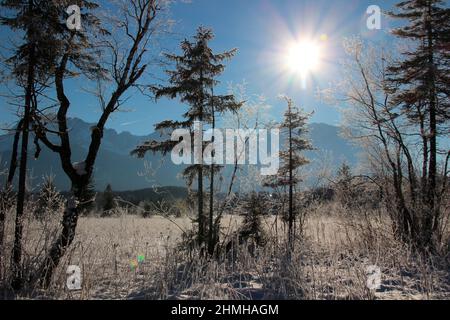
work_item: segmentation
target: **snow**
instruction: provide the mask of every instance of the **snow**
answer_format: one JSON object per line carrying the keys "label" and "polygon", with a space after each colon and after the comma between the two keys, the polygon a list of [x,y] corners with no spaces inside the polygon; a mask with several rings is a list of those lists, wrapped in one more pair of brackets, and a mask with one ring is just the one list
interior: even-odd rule
{"label": "snow", "polygon": [[83,175],[87,174],[86,169],[86,165],[84,161],[80,162],[77,162],[73,163],[73,166],[78,175]]}

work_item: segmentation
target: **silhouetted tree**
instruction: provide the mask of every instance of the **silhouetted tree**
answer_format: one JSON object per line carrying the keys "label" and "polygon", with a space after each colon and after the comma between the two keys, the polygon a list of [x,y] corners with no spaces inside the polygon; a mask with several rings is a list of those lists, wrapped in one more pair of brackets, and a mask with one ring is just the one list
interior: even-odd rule
{"label": "silhouetted tree", "polygon": [[[83,202],[83,195],[91,180],[102,139],[105,126],[110,116],[120,108],[124,94],[132,88],[138,87],[138,82],[145,73],[149,64],[148,48],[150,39],[163,24],[156,23],[156,18],[167,2],[163,0],[126,0],[118,9],[119,19],[112,18],[115,29],[114,34],[110,34],[100,27],[100,21],[91,15],[91,20],[83,18],[83,29],[79,31],[73,31],[70,37],[65,39],[65,49],[59,58],[54,76],[54,82],[58,104],[57,121],[57,130],[49,130],[48,126],[42,125],[35,129],[40,142],[44,143],[50,150],[58,154],[64,171],[71,181],[73,197],[70,202],[63,219],[61,233],[53,244],[46,257],[40,270],[40,276],[44,281],[44,285],[48,286],[55,268],[74,239],[78,219]],[[99,89],[96,94],[99,99],[101,111],[98,121],[91,129],[91,139],[86,157],[76,164],[72,162],[72,150],[67,122],[67,114],[71,105],[65,86],[66,80],[72,75],[77,74],[71,67],[76,67],[86,78],[100,82],[105,79],[111,81],[108,92]],[[93,46],[91,35],[100,38],[104,36],[101,46],[95,46],[102,49],[102,56],[91,56]],[[89,29],[85,26],[88,21],[96,21],[96,30]],[[49,134],[56,134],[58,144],[48,137]],[[101,57],[108,57],[112,60],[102,62]],[[117,38],[121,36],[125,37],[127,41]],[[99,66],[98,60],[102,64],[105,68]]]}
{"label": "silhouetted tree", "polygon": [[[13,284],[14,289],[20,289],[23,283],[20,270],[23,209],[24,205],[26,176],[27,158],[30,131],[42,130],[36,128],[41,127],[41,120],[46,118],[45,114],[38,108],[39,98],[49,87],[58,68],[58,60],[66,49],[69,41],[71,49],[76,50],[86,43],[85,38],[82,34],[69,30],[66,26],[67,13],[65,11],[69,4],[65,1],[25,0],[5,0],[0,3],[3,10],[0,19],[1,24],[8,27],[19,34],[24,34],[23,42],[13,42],[13,49],[14,55],[7,59],[5,64],[10,70],[16,82],[16,85],[24,90],[24,95],[15,98],[20,99],[24,98],[23,111],[20,115],[20,120],[17,126],[14,140],[7,185],[12,183],[17,165],[18,142],[21,137],[20,165],[16,215],[15,233],[11,267],[14,275]],[[96,59],[91,59],[81,50],[77,50],[78,54],[67,57],[67,61],[76,64],[80,70],[92,72],[97,67]],[[83,14],[84,25],[88,30],[90,26],[96,25],[97,20],[88,14]],[[83,0],[77,0],[76,4],[85,9],[92,9],[98,7],[94,3]],[[38,157],[41,149],[35,137],[36,152],[34,157]],[[89,59],[89,71],[85,68]]]}
{"label": "silhouetted tree", "polygon": [[33,25],[33,20],[36,19],[36,8],[33,0],[27,1],[5,1],[1,3],[2,7],[9,9],[15,10],[16,15],[11,20],[2,16],[1,23],[10,27],[19,29],[27,34],[24,46],[17,48],[15,55],[12,59],[17,59],[14,70],[18,78],[18,82],[24,81],[25,97],[23,112],[23,120],[21,128],[21,134],[22,138],[20,156],[19,186],[17,196],[16,214],[14,240],[14,244],[12,252],[11,266],[13,277],[12,287],[16,289],[20,289],[22,285],[21,265],[23,223],[24,203],[25,199],[26,187],[27,153],[28,149],[29,131],[33,95],[35,83],[36,61],[36,29]]}

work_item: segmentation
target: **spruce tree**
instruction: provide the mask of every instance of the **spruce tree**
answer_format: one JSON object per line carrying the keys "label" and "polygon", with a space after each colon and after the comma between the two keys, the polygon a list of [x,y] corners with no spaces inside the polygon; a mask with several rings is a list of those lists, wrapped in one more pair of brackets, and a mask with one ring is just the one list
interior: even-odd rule
{"label": "spruce tree", "polygon": [[285,149],[279,152],[281,165],[277,175],[268,177],[264,184],[267,187],[275,188],[278,187],[288,188],[288,238],[289,248],[292,249],[294,242],[294,225],[295,221],[294,194],[294,189],[302,180],[298,171],[302,166],[306,165],[310,162],[303,154],[304,151],[313,150],[312,144],[305,135],[307,132],[307,121],[311,116],[295,106],[293,100],[286,97],[288,108],[284,115],[284,121],[280,126],[281,132],[287,135]]}
{"label": "spruce tree", "polygon": [[16,45],[14,55],[5,62],[11,66],[11,70],[16,79],[16,84],[24,89],[24,97],[22,117],[20,129],[21,135],[20,165],[16,212],[14,240],[14,244],[12,252],[11,267],[13,275],[12,287],[19,290],[22,286],[22,280],[21,269],[23,221],[25,195],[26,191],[27,158],[33,99],[35,93],[37,81],[36,77],[41,71],[45,74],[53,63],[45,63],[52,58],[50,54],[43,54],[40,46],[45,44],[46,36],[42,37],[39,30],[36,26],[42,16],[42,12],[39,7],[39,4],[32,0],[10,0],[1,2],[0,6],[11,15],[1,15],[0,20],[1,24],[8,27],[14,31],[20,31],[25,32],[24,43]]}
{"label": "spruce tree", "polygon": [[[203,129],[193,128],[196,122],[205,125],[214,126],[215,112],[221,113],[239,108],[242,104],[236,103],[233,95],[213,95],[213,88],[219,83],[215,78],[221,74],[225,68],[223,61],[231,58],[236,54],[236,49],[217,54],[213,53],[208,43],[214,38],[212,30],[204,27],[199,27],[193,41],[185,39],[181,44],[182,55],[164,54],[168,60],[175,63],[175,70],[168,70],[169,80],[169,86],[153,87],[156,99],[167,97],[172,99],[179,97],[181,101],[189,106],[188,111],[183,114],[184,121],[165,121],[156,125],[156,131],[166,132],[178,129],[189,129],[192,138],[196,133],[203,138]],[[188,166],[182,173],[190,187],[197,177],[198,221],[198,242],[200,246],[207,240],[207,223],[204,213],[204,175],[208,174],[207,167],[203,162],[204,144],[198,154],[193,154],[195,159],[201,163]],[[178,142],[168,140],[164,141],[150,141],[136,148],[132,153],[142,157],[148,152],[159,152],[166,154],[170,152]],[[212,179],[216,169],[213,164],[210,178]]]}

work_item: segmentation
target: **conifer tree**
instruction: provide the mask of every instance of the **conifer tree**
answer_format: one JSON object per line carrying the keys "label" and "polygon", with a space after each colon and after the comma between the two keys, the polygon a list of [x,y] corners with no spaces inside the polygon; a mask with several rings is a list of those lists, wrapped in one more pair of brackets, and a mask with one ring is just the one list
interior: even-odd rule
{"label": "conifer tree", "polygon": [[[450,9],[445,6],[445,2],[440,0],[406,0],[397,4],[398,11],[389,13],[392,17],[408,21],[406,25],[393,30],[393,34],[399,38],[411,41],[415,44],[412,49],[402,52],[402,60],[389,67],[388,72],[387,86],[393,96],[392,103],[392,108],[399,107],[409,120],[409,125],[418,129],[422,146],[421,177],[420,182],[416,182],[415,174],[412,174],[412,198],[416,201],[415,194],[420,192],[422,201],[420,205],[422,209],[421,226],[410,226],[416,232],[412,236],[417,237],[418,245],[423,248],[432,246],[433,234],[439,229],[440,211],[440,189],[438,185],[438,179],[439,137],[448,135],[449,131],[450,109],[449,91],[450,85],[450,50],[448,44],[450,40]],[[449,152],[445,151],[448,161]]]}
{"label": "conifer tree", "polygon": [[302,166],[306,165],[310,162],[303,154],[304,151],[313,150],[312,144],[305,135],[307,132],[307,122],[310,116],[295,106],[292,99],[285,97],[288,107],[284,115],[284,120],[280,127],[281,131],[287,135],[286,144],[284,150],[280,151],[280,161],[281,165],[277,175],[268,177],[263,185],[270,188],[283,187],[288,188],[288,240],[290,248],[293,249],[294,239],[294,225],[295,221],[294,194],[295,188],[302,180],[298,171]]}
{"label": "conifer tree", "polygon": [[[223,61],[231,58],[236,54],[236,49],[217,54],[213,53],[208,43],[215,38],[211,29],[199,27],[193,41],[185,40],[181,43],[182,55],[164,54],[167,59],[175,63],[175,70],[168,70],[169,80],[169,86],[162,86],[153,88],[156,98],[167,97],[172,99],[179,97],[181,101],[189,106],[188,111],[183,115],[184,121],[175,121],[167,120],[156,125],[156,131],[166,132],[178,129],[189,129],[192,138],[196,134],[203,138],[203,124],[214,126],[215,112],[221,113],[238,109],[242,104],[236,103],[233,95],[214,95],[212,90],[219,83],[215,78],[221,74],[225,68]],[[190,187],[197,177],[198,221],[198,242],[201,246],[207,239],[207,223],[204,213],[204,176],[209,172],[205,172],[207,166],[203,162],[204,144],[197,153],[193,152],[193,156],[198,163],[188,166],[182,173]],[[179,142],[168,140],[163,142],[150,141],[136,148],[132,153],[142,157],[148,152],[160,152],[167,155]],[[210,174],[211,180],[217,167],[213,164]],[[196,122],[201,124],[201,128],[195,128]]]}

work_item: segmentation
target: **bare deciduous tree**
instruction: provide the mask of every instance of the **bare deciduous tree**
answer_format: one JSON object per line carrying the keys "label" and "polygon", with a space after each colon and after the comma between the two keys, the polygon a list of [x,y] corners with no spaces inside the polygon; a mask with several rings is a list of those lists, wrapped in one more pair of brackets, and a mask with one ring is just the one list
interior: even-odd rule
{"label": "bare deciduous tree", "polygon": [[[110,92],[99,93],[101,104],[101,114],[95,126],[91,128],[91,140],[85,160],[73,163],[67,116],[71,103],[66,93],[65,81],[70,73],[69,59],[74,55],[78,55],[83,48],[74,46],[73,38],[68,40],[66,49],[60,60],[54,75],[54,79],[59,106],[57,114],[57,127],[56,134],[59,140],[59,144],[55,144],[48,136],[51,131],[43,125],[38,128],[37,133],[39,140],[59,156],[62,167],[72,184],[73,199],[68,202],[68,207],[62,221],[62,231],[58,238],[53,244],[40,269],[39,276],[45,286],[49,286],[54,269],[74,239],[78,219],[80,202],[84,189],[88,186],[93,174],[96,160],[102,140],[105,126],[110,116],[119,109],[123,102],[123,95],[132,88],[140,87],[138,81],[142,78],[149,66],[149,49],[150,41],[160,25],[157,18],[168,2],[163,0],[124,0],[115,8],[119,11],[118,20],[112,19],[117,29],[109,35],[105,32],[106,38],[102,43],[101,58],[111,58],[100,67],[106,73],[96,79],[106,78],[112,82]],[[84,61],[88,63],[94,61]]]}

